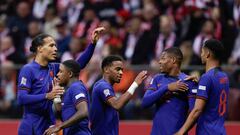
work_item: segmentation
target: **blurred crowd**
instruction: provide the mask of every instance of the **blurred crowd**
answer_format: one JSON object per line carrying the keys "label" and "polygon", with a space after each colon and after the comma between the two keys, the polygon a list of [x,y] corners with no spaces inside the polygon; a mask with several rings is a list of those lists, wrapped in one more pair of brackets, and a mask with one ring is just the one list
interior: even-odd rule
{"label": "blurred crowd", "polygon": [[[33,38],[40,33],[46,33],[52,36],[56,39],[58,50],[58,62],[79,57],[90,41],[91,32],[98,26],[103,26],[107,29],[102,35],[98,42],[93,56],[87,68],[83,70],[80,77],[91,91],[92,84],[100,77],[100,64],[103,57],[112,54],[117,54],[122,56],[126,61],[126,67],[131,66],[139,66],[143,65],[154,72],[158,67],[158,59],[162,51],[167,48],[175,46],[180,48],[184,54],[184,58],[182,66],[186,68],[193,65],[201,65],[200,54],[200,49],[203,42],[208,39],[213,38],[220,40],[224,44],[225,50],[223,64],[231,66],[227,68],[231,81],[231,87],[235,89],[240,89],[240,68],[232,69],[231,65],[240,65],[240,0],[0,0],[0,51],[1,77],[0,81],[1,85],[0,90],[0,114],[3,114],[13,108],[18,108],[15,102],[16,94],[16,83],[17,73],[22,64],[25,64],[32,60],[34,56],[29,50]],[[129,119],[136,118],[135,114],[141,112],[142,114],[137,116],[145,116],[146,111],[140,111],[140,99],[144,92],[144,87],[137,93],[136,98],[128,104],[122,112],[124,118]],[[122,80],[121,84],[116,86],[117,91],[125,90],[133,80],[137,70],[127,69]],[[198,70],[190,70],[189,73],[196,73],[200,75]]]}

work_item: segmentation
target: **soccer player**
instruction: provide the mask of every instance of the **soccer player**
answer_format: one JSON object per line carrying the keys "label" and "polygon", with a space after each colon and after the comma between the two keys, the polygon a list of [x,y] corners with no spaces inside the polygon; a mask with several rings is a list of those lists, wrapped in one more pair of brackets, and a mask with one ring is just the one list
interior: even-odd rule
{"label": "soccer player", "polygon": [[151,130],[151,135],[173,135],[177,131],[178,131],[185,121],[188,113],[189,105],[191,109],[194,103],[194,95],[196,92],[197,84],[189,79],[187,75],[181,72],[180,68],[183,57],[183,55],[180,49],[175,47],[167,49],[163,51],[160,57],[159,63],[160,71],[161,73],[157,74],[152,80],[144,95],[142,102],[142,107],[149,107],[155,105],[156,109],[153,121],[152,132]]}
{"label": "soccer player", "polygon": [[199,135],[227,135],[224,127],[224,123],[226,114],[227,104],[229,89],[229,80],[227,74],[222,71],[220,67],[221,61],[221,56],[223,56],[223,46],[220,41],[213,39],[205,41],[202,48],[201,57],[202,63],[205,64],[205,69],[206,73],[201,76],[197,92],[197,96],[194,107],[183,126],[175,135],[182,135],[192,128],[195,122],[197,121],[196,134]]}
{"label": "soccer player", "polygon": [[[42,135],[47,128],[55,123],[55,119],[54,114],[52,108],[52,99],[63,93],[63,88],[59,87],[52,90],[52,81],[59,69],[59,63],[50,63],[50,61],[55,60],[57,55],[57,50],[56,43],[52,37],[45,34],[41,34],[34,38],[32,42],[32,45],[30,49],[36,55],[34,60],[30,63],[23,66],[20,72],[18,82],[18,103],[24,107],[24,111],[23,118],[19,127],[18,132],[19,135],[28,135],[33,134],[38,135]],[[81,69],[84,68],[90,59],[94,51],[95,45],[99,37],[99,33],[105,29],[103,27],[99,27],[94,30],[92,34],[92,42],[84,52],[77,60],[80,65]]]}
{"label": "soccer player", "polygon": [[63,122],[62,124],[53,126],[46,130],[44,134],[49,135],[56,133],[62,129],[63,129],[63,134],[66,135],[91,135],[90,129],[88,128],[89,120],[88,118],[89,98],[88,92],[86,88],[82,82],[78,79],[80,71],[80,67],[78,63],[73,60],[67,60],[60,64],[60,68],[58,73],[57,76],[57,83],[55,83],[55,85],[57,84],[66,88],[67,88],[63,96],[63,100],[62,105],[58,104],[60,110],[62,114],[62,118]]}
{"label": "soccer player", "polygon": [[140,85],[147,76],[147,71],[143,71],[139,73],[135,79],[135,80],[126,92],[118,98],[116,96],[113,87],[114,84],[120,82],[123,72],[123,62],[122,58],[118,56],[113,55],[111,56],[107,56],[107,57],[103,59],[101,69],[102,67],[103,74],[103,78],[95,83],[92,93],[92,103],[90,111],[90,117],[92,134],[95,135],[118,135],[119,122],[118,111],[120,109],[128,102],[134,93],[135,89]]}

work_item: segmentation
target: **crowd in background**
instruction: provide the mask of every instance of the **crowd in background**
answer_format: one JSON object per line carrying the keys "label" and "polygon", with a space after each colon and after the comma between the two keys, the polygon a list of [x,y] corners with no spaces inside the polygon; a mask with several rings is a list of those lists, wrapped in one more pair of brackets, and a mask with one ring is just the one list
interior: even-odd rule
{"label": "crowd in background", "polygon": [[[103,26],[107,29],[102,35],[97,45],[93,56],[87,68],[82,71],[80,77],[91,92],[92,84],[99,78],[101,73],[100,68],[101,60],[106,56],[112,54],[117,54],[122,56],[126,60],[125,67],[134,66],[150,69],[154,74],[158,68],[158,59],[162,51],[167,48],[175,46],[180,48],[183,52],[184,58],[182,65],[186,70],[190,66],[197,65],[201,65],[200,55],[201,47],[204,41],[211,38],[215,38],[221,41],[225,48],[223,64],[231,66],[227,68],[231,82],[231,88],[236,89],[240,89],[240,68],[233,69],[234,65],[240,65],[240,0],[0,0],[0,51],[1,77],[0,81],[1,85],[0,90],[0,117],[4,116],[15,117],[22,116],[18,113],[20,109],[16,102],[16,83],[17,73],[22,64],[26,64],[34,58],[34,54],[31,53],[29,49],[33,38],[40,33],[46,33],[52,36],[56,39],[58,50],[58,62],[79,57],[90,41],[91,32],[98,26]],[[138,91],[134,99],[122,110],[122,118],[127,119],[145,119],[150,117],[151,110],[142,110],[140,105],[145,86],[142,86]],[[120,85],[115,86],[119,93],[127,88],[133,80],[137,70],[129,68],[124,71],[124,75]],[[200,73],[204,70],[190,69],[190,73]],[[145,83],[146,86],[150,78]]]}

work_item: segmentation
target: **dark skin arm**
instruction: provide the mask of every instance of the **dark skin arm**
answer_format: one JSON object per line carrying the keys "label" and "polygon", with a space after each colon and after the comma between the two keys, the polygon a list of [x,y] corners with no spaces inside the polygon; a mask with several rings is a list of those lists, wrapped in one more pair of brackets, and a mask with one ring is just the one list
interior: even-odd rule
{"label": "dark skin arm", "polygon": [[66,128],[73,125],[74,124],[78,122],[87,117],[88,117],[88,109],[87,102],[85,101],[81,101],[83,102],[78,103],[76,107],[77,111],[71,118],[64,122],[60,125],[54,125],[54,126],[47,129],[44,133],[44,135],[50,135],[54,133],[56,133],[62,129]]}
{"label": "dark skin arm", "polygon": [[[132,96],[128,91],[126,92],[118,98],[114,97],[108,99],[107,102],[108,104],[114,108],[114,109],[119,110],[131,99]],[[135,79],[135,82],[139,85],[143,82],[144,78],[145,80],[147,76],[147,72],[145,71],[143,71],[139,73]]]}
{"label": "dark skin arm", "polygon": [[206,104],[206,100],[200,99],[196,99],[196,101],[193,109],[190,113],[186,121],[179,131],[176,133],[174,134],[177,135],[184,135],[186,133],[192,128],[199,117],[201,113],[202,113],[204,108]]}

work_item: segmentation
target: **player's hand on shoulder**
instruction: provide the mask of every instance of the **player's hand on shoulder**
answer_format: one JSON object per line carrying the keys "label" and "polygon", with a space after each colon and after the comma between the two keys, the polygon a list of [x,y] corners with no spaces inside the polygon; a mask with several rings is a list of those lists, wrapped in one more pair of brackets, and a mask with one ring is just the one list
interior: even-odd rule
{"label": "player's hand on shoulder", "polygon": [[52,89],[49,93],[46,94],[46,98],[50,100],[54,99],[55,98],[60,96],[58,95],[62,95],[64,92],[64,87],[61,87],[58,82],[56,78],[54,78],[54,81],[52,83],[53,88]]}
{"label": "player's hand on shoulder", "polygon": [[169,85],[168,83],[168,90],[171,91],[187,91],[188,89],[188,88],[187,84],[183,82],[180,80],[178,80],[178,81],[170,83]]}
{"label": "player's hand on shoulder", "polygon": [[199,77],[196,75],[191,75],[187,76],[184,80],[186,80],[184,81],[191,80],[195,82],[199,82]]}
{"label": "player's hand on shoulder", "polygon": [[145,70],[143,71],[142,71],[136,76],[135,81],[139,86],[143,81],[144,80],[147,78],[147,71]]}
{"label": "player's hand on shoulder", "polygon": [[58,135],[56,133],[61,130],[60,127],[56,126],[57,125],[53,125],[51,126],[46,130],[45,131],[43,135]]}
{"label": "player's hand on shoulder", "polygon": [[106,29],[103,27],[98,27],[95,29],[94,30],[92,33],[92,42],[95,46],[100,37],[100,34]]}

